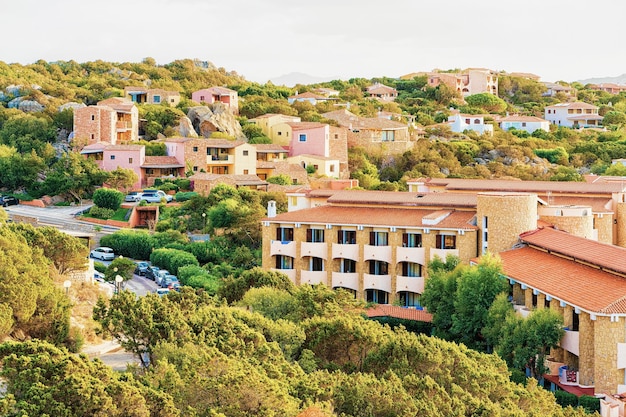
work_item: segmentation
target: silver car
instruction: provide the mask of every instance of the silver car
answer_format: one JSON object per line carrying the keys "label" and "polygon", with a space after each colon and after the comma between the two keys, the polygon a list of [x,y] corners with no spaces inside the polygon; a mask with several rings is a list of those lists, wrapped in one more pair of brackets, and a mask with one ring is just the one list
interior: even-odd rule
{"label": "silver car", "polygon": [[93,258],[102,260],[107,261],[112,261],[115,257],[114,250],[108,247],[97,247],[90,252],[90,257]]}

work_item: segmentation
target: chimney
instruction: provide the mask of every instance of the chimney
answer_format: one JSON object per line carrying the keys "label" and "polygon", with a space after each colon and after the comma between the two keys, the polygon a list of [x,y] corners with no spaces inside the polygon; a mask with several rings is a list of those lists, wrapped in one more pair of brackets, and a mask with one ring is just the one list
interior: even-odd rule
{"label": "chimney", "polygon": [[269,202],[268,200],[267,217],[270,218],[276,217],[276,201],[272,200],[270,200]]}

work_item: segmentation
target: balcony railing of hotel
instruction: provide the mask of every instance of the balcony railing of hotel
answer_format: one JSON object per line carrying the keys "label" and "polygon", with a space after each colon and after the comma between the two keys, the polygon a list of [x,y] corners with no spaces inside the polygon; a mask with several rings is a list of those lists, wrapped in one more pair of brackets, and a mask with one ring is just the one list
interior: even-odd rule
{"label": "balcony railing of hotel", "polygon": [[132,127],[132,122],[122,121],[117,121],[116,124],[116,129],[119,130],[124,130],[131,129]]}
{"label": "balcony railing of hotel", "polygon": [[296,256],[296,243],[293,241],[288,241],[272,240],[270,250],[270,256],[279,255],[284,255],[289,256],[295,258]]}
{"label": "balcony railing of hotel", "polygon": [[396,247],[396,256],[397,262],[402,262],[404,261],[418,263],[422,265],[426,264],[425,253],[425,248],[421,247]]}
{"label": "balcony railing of hotel", "polygon": [[301,256],[310,256],[324,259],[327,260],[327,244],[323,242],[301,242]]}
{"label": "balcony railing of hotel", "polygon": [[391,275],[383,275],[363,274],[364,289],[371,289],[382,290],[386,292],[390,293],[392,292],[391,279]]}
{"label": "balcony railing of hotel", "polygon": [[314,285],[322,283],[326,285],[328,284],[327,279],[327,271],[309,271],[301,270],[301,284],[307,284]]}
{"label": "balcony railing of hotel", "polygon": [[391,246],[384,246],[364,245],[364,260],[375,260],[382,261],[390,263],[391,262],[391,258],[392,253]]}
{"label": "balcony railing of hotel", "polygon": [[332,287],[339,287],[348,288],[353,290],[358,291],[359,287],[359,277],[358,273],[352,273],[332,272]]}
{"label": "balcony railing of hotel", "polygon": [[424,277],[418,277],[400,276],[400,275],[396,277],[396,292],[406,291],[416,293],[422,294],[424,291],[425,280]]}
{"label": "balcony railing of hotel", "polygon": [[342,244],[332,243],[332,258],[344,258],[353,260],[358,261],[360,260],[359,255],[359,245],[355,244]]}
{"label": "balcony railing of hotel", "polygon": [[271,271],[279,272],[284,274],[289,278],[291,282],[295,284],[296,282],[296,270],[294,269],[282,269],[270,268]]}
{"label": "balcony railing of hotel", "polygon": [[560,347],[575,355],[579,356],[579,332],[577,331],[570,330],[567,328],[565,328],[565,333],[559,344]]}
{"label": "balcony railing of hotel", "polygon": [[459,256],[459,252],[458,249],[441,249],[431,248],[430,251],[430,260],[434,259],[435,256],[438,256],[441,260],[445,261],[445,260],[448,255]]}

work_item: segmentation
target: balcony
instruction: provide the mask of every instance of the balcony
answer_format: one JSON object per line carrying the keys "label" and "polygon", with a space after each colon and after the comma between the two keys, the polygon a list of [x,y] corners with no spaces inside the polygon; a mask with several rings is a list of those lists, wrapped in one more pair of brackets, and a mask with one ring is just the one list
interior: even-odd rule
{"label": "balcony", "polygon": [[301,242],[301,257],[308,256],[320,258],[327,260],[327,244],[322,242]]}
{"label": "balcony", "polygon": [[233,155],[207,155],[207,165],[218,165],[233,164],[233,159],[234,161]]}
{"label": "balcony", "polygon": [[392,253],[391,246],[382,246],[364,245],[364,260],[372,260],[383,261],[391,264]]}
{"label": "balcony", "polygon": [[116,124],[116,129],[119,133],[119,131],[124,131],[128,130],[132,128],[132,122],[124,121],[117,121]]}
{"label": "balcony", "polygon": [[424,288],[425,282],[424,277],[417,277],[397,276],[396,281],[396,292],[406,291],[416,293],[422,294],[424,292]]}
{"label": "balcony", "polygon": [[438,256],[441,260],[445,261],[448,255],[459,256],[459,252],[458,249],[441,249],[431,248],[430,251],[430,260],[433,260],[435,256]]}
{"label": "balcony", "polygon": [[355,244],[340,244],[332,243],[332,256],[334,259],[339,258],[352,259],[350,260],[359,261],[359,245]]}
{"label": "balcony", "polygon": [[565,333],[559,344],[561,348],[562,348],[575,355],[579,356],[579,332],[570,330],[566,328]]}
{"label": "balcony", "polygon": [[364,274],[364,290],[371,289],[382,290],[388,293],[392,293],[391,279],[391,275],[380,275]]}
{"label": "balcony", "polygon": [[410,262],[417,263],[422,265],[426,265],[425,252],[425,248],[419,247],[398,247],[396,250],[396,262]]}
{"label": "balcony", "polygon": [[332,288],[339,287],[348,288],[355,291],[359,291],[359,278],[358,273],[350,273],[332,272]]}
{"label": "balcony", "polygon": [[321,283],[327,285],[327,271],[306,271],[302,270],[301,273],[301,284],[306,284],[315,285]]}
{"label": "balcony", "polygon": [[271,268],[270,270],[272,271],[281,273],[286,275],[290,280],[293,284],[296,284],[296,270],[294,269],[281,269]]}
{"label": "balcony", "polygon": [[270,256],[279,255],[284,255],[289,256],[295,258],[296,256],[296,243],[293,241],[286,241],[272,240],[270,250]]}

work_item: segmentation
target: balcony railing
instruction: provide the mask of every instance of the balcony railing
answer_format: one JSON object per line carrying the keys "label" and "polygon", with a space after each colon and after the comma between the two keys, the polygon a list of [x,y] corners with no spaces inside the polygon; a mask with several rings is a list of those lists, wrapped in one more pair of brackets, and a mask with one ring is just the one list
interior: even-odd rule
{"label": "balcony railing", "polygon": [[306,271],[302,270],[301,273],[301,284],[307,284],[314,285],[322,283],[327,285],[327,271]]}
{"label": "balcony railing", "polygon": [[207,163],[208,165],[213,164],[232,164],[233,162],[233,156],[231,155],[207,155]]}
{"label": "balcony railing", "polygon": [[116,130],[118,131],[122,131],[127,130],[132,128],[132,124],[131,122],[121,121],[117,121],[116,124]]}
{"label": "balcony railing", "polygon": [[296,256],[296,243],[293,241],[286,241],[272,240],[270,250],[270,256],[279,255],[284,255],[289,256],[295,258]]}
{"label": "balcony railing", "polygon": [[391,279],[391,275],[380,275],[364,274],[364,278],[363,281],[364,285],[364,289],[373,289],[382,290],[390,293],[392,292]]}
{"label": "balcony railing", "polygon": [[332,272],[332,287],[339,287],[348,288],[357,291],[359,290],[359,280],[358,273],[350,273]]}
{"label": "balcony railing", "polygon": [[410,262],[417,263],[422,265],[426,265],[425,252],[425,248],[419,247],[397,247],[396,252],[397,262]]}
{"label": "balcony railing", "polygon": [[350,260],[359,261],[359,245],[355,244],[340,244],[332,243],[332,256],[334,259],[339,258],[352,259]]}
{"label": "balcony railing", "polygon": [[291,282],[295,284],[296,282],[296,270],[294,269],[280,269],[272,268],[269,270],[282,273],[286,275],[287,275]]}
{"label": "balcony railing", "polygon": [[560,342],[560,347],[575,355],[579,356],[579,332],[566,329],[563,337]]}
{"label": "balcony railing", "polygon": [[364,245],[364,260],[376,260],[385,262],[390,263],[392,258],[392,253],[391,246],[382,246]]}
{"label": "balcony railing", "polygon": [[425,282],[424,277],[417,277],[397,276],[396,281],[396,292],[407,291],[421,294],[424,292],[424,288]]}
{"label": "balcony railing", "polygon": [[321,258],[326,260],[328,252],[327,248],[327,244],[322,242],[301,242],[301,257],[308,256]]}
{"label": "balcony railing", "polygon": [[458,249],[441,249],[431,248],[430,251],[430,260],[433,260],[437,255],[441,260],[445,261],[448,255],[459,256],[459,252]]}

